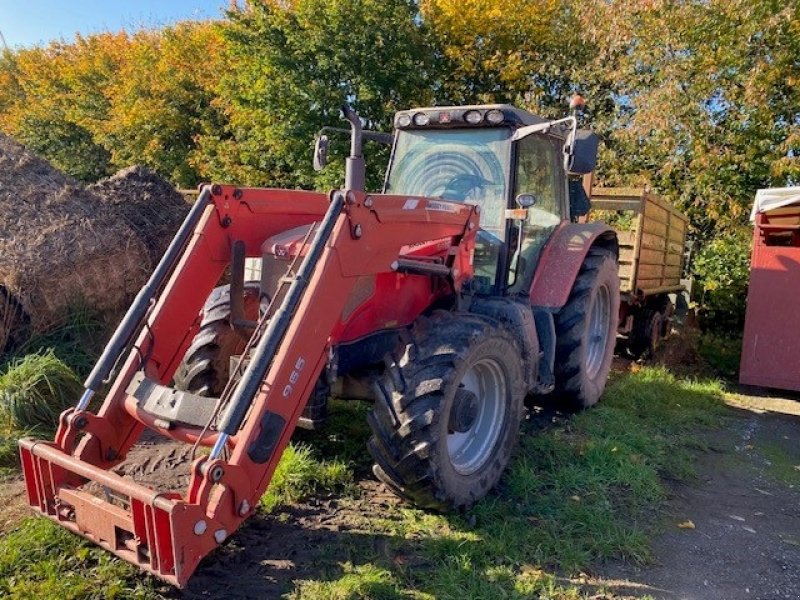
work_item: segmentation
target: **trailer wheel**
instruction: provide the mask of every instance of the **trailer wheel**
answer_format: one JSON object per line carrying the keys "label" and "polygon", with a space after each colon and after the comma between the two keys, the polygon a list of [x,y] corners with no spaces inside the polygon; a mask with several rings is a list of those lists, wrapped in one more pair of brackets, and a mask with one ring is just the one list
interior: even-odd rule
{"label": "trailer wheel", "polygon": [[589,251],[574,283],[568,301],[555,317],[556,337],[556,354],[555,361],[556,393],[572,408],[579,409],[594,405],[599,399],[604,389],[610,368],[615,344],[620,299],[617,261],[613,253],[602,248],[592,247]]}
{"label": "trailer wheel", "polygon": [[[174,387],[202,396],[217,397],[221,395],[230,375],[230,357],[242,353],[247,342],[231,327],[230,316],[230,286],[226,285],[214,289],[202,309],[202,318],[200,328],[186,352],[174,376]],[[244,289],[245,314],[251,319],[257,319],[258,314],[260,286],[258,282],[245,282]]]}
{"label": "trailer wheel", "polygon": [[438,510],[467,507],[488,493],[497,483],[508,462],[517,439],[524,401],[523,365],[517,343],[508,331],[491,321],[472,315],[457,315],[443,311],[417,321],[397,350],[386,358],[386,372],[374,383],[375,405],[368,418],[372,433],[368,448],[376,463],[373,468],[375,475],[399,495],[421,506]]}
{"label": "trailer wheel", "polygon": [[651,357],[655,352],[659,341],[663,335],[664,323],[663,315],[659,311],[648,308],[644,308],[634,318],[633,327],[628,341],[627,348],[629,354],[635,359]]}

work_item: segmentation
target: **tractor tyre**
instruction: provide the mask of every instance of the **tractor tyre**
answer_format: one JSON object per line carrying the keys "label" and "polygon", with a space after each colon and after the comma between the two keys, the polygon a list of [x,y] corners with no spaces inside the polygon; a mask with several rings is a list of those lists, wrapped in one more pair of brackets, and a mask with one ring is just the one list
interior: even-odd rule
{"label": "tractor tyre", "polygon": [[[174,376],[174,387],[202,396],[219,397],[222,393],[230,375],[230,358],[241,353],[246,345],[246,340],[234,330],[230,321],[230,286],[226,285],[214,289],[203,307],[200,328],[186,352]],[[245,314],[248,319],[257,320],[259,312],[259,301],[260,286],[258,282],[244,282],[244,298]]]}
{"label": "tractor tyre", "polygon": [[591,247],[575,280],[567,302],[555,317],[556,339],[555,373],[556,383],[555,392],[568,407],[574,409],[588,408],[598,401],[605,387],[612,360],[615,345],[620,301],[618,267],[615,255],[608,250],[598,247]]}
{"label": "tractor tyre", "polygon": [[420,506],[437,510],[468,507],[488,493],[498,482],[509,460],[517,440],[525,395],[521,353],[513,335],[494,321],[473,315],[437,311],[431,316],[418,319],[393,353],[386,356],[384,374],[374,382],[375,405],[368,418],[372,433],[368,448],[375,461],[374,474],[398,495]]}
{"label": "tractor tyre", "polygon": [[644,308],[635,316],[632,330],[627,345],[627,350],[631,357],[635,359],[645,359],[653,356],[657,348],[658,343],[662,336],[664,316],[658,311],[650,308]]}

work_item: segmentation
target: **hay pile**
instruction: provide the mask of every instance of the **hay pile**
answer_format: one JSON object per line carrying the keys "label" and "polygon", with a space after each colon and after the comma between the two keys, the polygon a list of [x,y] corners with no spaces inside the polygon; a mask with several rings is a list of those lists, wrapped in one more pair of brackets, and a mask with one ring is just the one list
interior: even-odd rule
{"label": "hay pile", "polygon": [[153,266],[160,260],[173,236],[188,213],[189,207],[183,196],[179,193],[164,179],[149,168],[138,165],[123,170],[88,187],[89,191],[95,192],[114,214],[123,219],[145,245]]}
{"label": "hay pile", "polygon": [[147,278],[189,207],[178,208],[174,191],[156,175],[140,168],[130,169],[87,188],[62,173],[7,136],[0,134],[0,352],[9,341],[16,342],[27,335],[44,331],[64,318],[71,306],[83,302],[94,308],[110,322],[117,320]]}

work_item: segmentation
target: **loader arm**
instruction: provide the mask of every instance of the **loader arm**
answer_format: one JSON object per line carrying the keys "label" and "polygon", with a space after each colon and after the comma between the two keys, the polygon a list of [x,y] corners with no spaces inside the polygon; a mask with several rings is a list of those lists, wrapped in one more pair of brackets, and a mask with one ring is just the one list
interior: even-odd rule
{"label": "loader arm", "polygon": [[[255,509],[273,474],[314,385],[326,363],[340,319],[359,277],[395,271],[406,272],[408,277],[447,278],[454,294],[472,274],[471,259],[479,219],[477,208],[469,205],[416,198],[337,191],[326,194],[213,186],[210,200],[170,275],[145,317],[101,408],[96,414],[84,408],[65,410],[54,442],[25,439],[19,443],[29,502],[37,511],[179,588],[184,586],[201,559],[227,539]],[[208,430],[152,416],[132,391],[142,380],[163,393],[198,326],[198,310],[230,261],[233,242],[244,241],[248,256],[258,256],[261,243],[276,232],[316,222],[309,248],[288,280],[256,344],[245,373],[230,394],[218,420]],[[145,427],[182,441],[213,447],[210,454],[195,459],[187,490],[154,490],[111,471],[125,456]],[[404,248],[445,237],[452,243],[439,264],[399,257]],[[99,486],[106,492],[102,496],[93,491]]]}

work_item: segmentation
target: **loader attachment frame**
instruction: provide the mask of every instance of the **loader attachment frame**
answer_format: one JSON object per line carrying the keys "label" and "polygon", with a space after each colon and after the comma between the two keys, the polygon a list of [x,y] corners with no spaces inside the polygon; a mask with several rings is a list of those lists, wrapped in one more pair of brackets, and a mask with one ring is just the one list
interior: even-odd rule
{"label": "loader attachment frame", "polygon": [[[35,510],[171,584],[183,587],[202,558],[228,538],[255,509],[269,482],[342,327],[343,316],[360,277],[395,272],[398,278],[425,277],[446,281],[455,296],[472,273],[472,255],[479,222],[478,209],[470,205],[402,196],[372,195],[354,191],[334,191],[329,194],[214,186],[203,189],[204,204],[189,216],[193,218],[159,276],[119,328],[87,388],[91,392],[117,361],[122,364],[98,412],[90,412],[86,395],[77,407],[63,412],[54,442],[21,439],[20,450],[29,503]],[[163,394],[198,328],[200,308],[229,263],[235,243],[244,242],[246,256],[260,256],[261,244],[276,233],[314,223],[314,236],[297,269],[287,274],[286,287],[253,344],[252,359],[219,413],[222,417],[205,428],[155,417],[132,391],[144,378],[157,384],[149,387]],[[113,472],[146,427],[174,439],[213,448],[210,455],[198,455],[191,465],[191,479],[186,490],[155,490]],[[434,269],[430,262],[402,258],[403,249],[432,240],[447,240],[449,245]]]}

